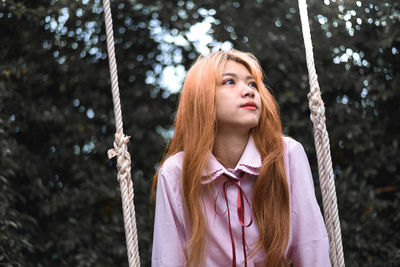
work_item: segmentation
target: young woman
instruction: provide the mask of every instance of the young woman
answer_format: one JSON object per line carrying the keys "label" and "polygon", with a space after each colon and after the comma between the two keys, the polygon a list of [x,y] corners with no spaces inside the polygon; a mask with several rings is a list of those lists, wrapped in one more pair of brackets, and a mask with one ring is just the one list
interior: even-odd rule
{"label": "young woman", "polygon": [[220,51],[198,59],[188,72],[182,90],[176,118],[174,135],[166,151],[167,156],[154,178],[153,188],[156,192],[156,204],[152,260],[152,266],[290,266],[321,267],[330,266],[328,237],[322,216],[315,197],[313,182],[307,157],[301,144],[290,138],[283,136],[281,123],[276,102],[264,84],[262,70],[257,60],[250,54],[234,50],[229,52]]}

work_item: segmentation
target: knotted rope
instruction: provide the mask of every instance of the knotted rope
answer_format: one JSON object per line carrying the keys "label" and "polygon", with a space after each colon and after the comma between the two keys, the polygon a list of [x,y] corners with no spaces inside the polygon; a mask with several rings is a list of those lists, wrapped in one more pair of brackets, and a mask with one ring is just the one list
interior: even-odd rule
{"label": "knotted rope", "polygon": [[331,159],[329,139],[325,123],[326,120],[324,104],[321,97],[320,89],[314,63],[313,52],[308,16],[306,0],[298,0],[306,55],[307,66],[309,74],[310,92],[308,95],[309,102],[309,106],[311,113],[310,118],[313,123],[314,129],[314,136],[318,162],[319,177],[323,203],[325,220],[329,237],[330,249],[330,257],[332,266],[337,267],[345,266],[344,259],[341,236],[340,224],[339,220],[335,186]]}
{"label": "knotted rope", "polygon": [[134,202],[134,192],[131,177],[131,158],[127,148],[129,137],[124,135],[118,83],[117,67],[114,48],[113,25],[112,20],[110,4],[109,0],[104,0],[103,2],[106,28],[107,42],[107,47],[109,63],[113,101],[115,117],[116,131],[114,145],[114,149],[110,149],[108,152],[108,158],[117,157],[117,167],[118,173],[117,178],[121,188],[121,192],[123,212],[127,250],[129,267],[135,267],[140,266],[140,260],[139,255]]}

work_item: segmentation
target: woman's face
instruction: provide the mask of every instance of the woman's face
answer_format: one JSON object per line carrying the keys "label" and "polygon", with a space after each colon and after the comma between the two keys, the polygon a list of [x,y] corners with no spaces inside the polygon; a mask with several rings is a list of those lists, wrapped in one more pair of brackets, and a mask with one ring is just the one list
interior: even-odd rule
{"label": "woman's face", "polygon": [[247,131],[258,125],[261,111],[261,101],[255,80],[244,65],[232,60],[228,60],[225,65],[222,74],[222,78],[219,85],[216,90],[216,115],[218,130],[232,130]]}

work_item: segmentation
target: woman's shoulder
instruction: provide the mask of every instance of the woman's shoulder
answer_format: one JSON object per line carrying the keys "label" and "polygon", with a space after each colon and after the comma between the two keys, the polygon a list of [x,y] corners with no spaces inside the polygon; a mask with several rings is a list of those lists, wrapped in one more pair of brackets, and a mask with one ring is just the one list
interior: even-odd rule
{"label": "woman's shoulder", "polygon": [[285,136],[283,137],[284,145],[284,162],[286,170],[286,174],[288,178],[290,181],[293,177],[294,172],[298,172],[300,170],[305,168],[305,169],[309,168],[309,164],[307,156],[304,148],[302,144],[294,139],[290,137]]}
{"label": "woman's shoulder", "polygon": [[284,147],[287,154],[288,153],[289,153],[300,150],[304,150],[304,149],[301,143],[291,137],[287,136],[283,136]]}
{"label": "woman's shoulder", "polygon": [[179,195],[180,195],[182,185],[181,180],[182,167],[183,157],[183,152],[179,152],[175,154],[168,157],[162,164],[158,171],[157,188],[165,188],[163,189],[175,195],[175,197],[180,199]]}
{"label": "woman's shoulder", "polygon": [[161,167],[159,171],[159,175],[163,176],[167,179],[171,179],[175,178],[180,177],[182,170],[182,165],[184,152],[179,152],[175,154],[170,156],[163,162]]}

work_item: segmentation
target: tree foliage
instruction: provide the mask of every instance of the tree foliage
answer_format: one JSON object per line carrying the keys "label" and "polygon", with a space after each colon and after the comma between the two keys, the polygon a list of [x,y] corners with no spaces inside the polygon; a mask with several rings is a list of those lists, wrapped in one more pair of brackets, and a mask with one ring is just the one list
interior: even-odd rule
{"label": "tree foliage", "polygon": [[[1,147],[0,172],[0,264],[7,266],[127,266],[126,252],[119,186],[116,180],[115,162],[106,158],[106,153],[113,143],[114,124],[105,41],[102,3],[98,0],[66,1],[24,1],[10,0],[0,2],[0,116],[0,143]],[[312,130],[307,103],[308,79],[297,2],[285,0],[219,1],[121,0],[112,2],[116,50],[125,134],[132,136],[129,149],[133,159],[132,174],[134,181],[139,241],[142,265],[150,266],[152,234],[152,215],[149,195],[151,180],[170,131],[178,96],[169,89],[181,82],[165,70],[169,68],[181,72],[188,67],[199,52],[216,49],[229,43],[235,48],[255,53],[266,73],[266,81],[280,104],[284,132],[302,142],[308,152],[315,179],[318,185]],[[399,214],[400,184],[398,148],[400,124],[398,119],[400,95],[400,4],[393,0],[343,1],[308,1],[317,72],[325,103],[341,220],[345,259],[348,266],[398,266],[400,262]],[[197,41],[202,25],[210,25],[209,36]]]}

